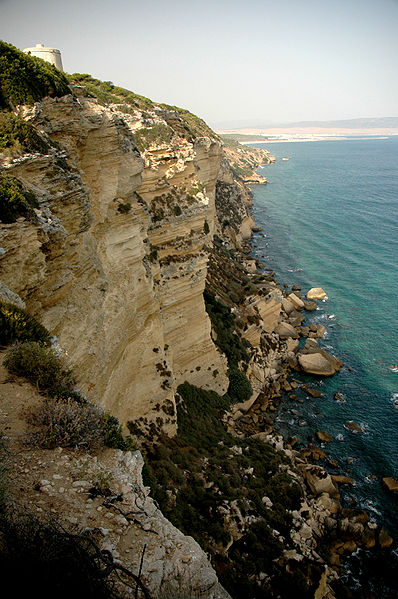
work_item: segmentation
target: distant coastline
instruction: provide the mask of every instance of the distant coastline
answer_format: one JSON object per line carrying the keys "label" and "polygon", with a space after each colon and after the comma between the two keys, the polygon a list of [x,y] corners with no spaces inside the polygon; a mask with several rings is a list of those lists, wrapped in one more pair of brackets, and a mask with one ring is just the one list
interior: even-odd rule
{"label": "distant coastline", "polygon": [[330,141],[342,140],[387,139],[392,136],[398,135],[398,128],[382,128],[370,131],[369,128],[351,128],[299,127],[285,127],[273,128],[245,128],[239,129],[217,130],[217,133],[223,137],[232,139],[243,144],[286,142]]}
{"label": "distant coastline", "polygon": [[381,136],[377,135],[371,136],[368,135],[364,136],[322,136],[300,137],[293,136],[289,137],[281,136],[280,138],[276,137],[271,139],[267,137],[261,138],[251,141],[240,141],[239,143],[245,145],[249,145],[261,143],[271,144],[276,143],[300,143],[318,141],[322,141],[359,140],[385,140],[392,136],[388,135]]}

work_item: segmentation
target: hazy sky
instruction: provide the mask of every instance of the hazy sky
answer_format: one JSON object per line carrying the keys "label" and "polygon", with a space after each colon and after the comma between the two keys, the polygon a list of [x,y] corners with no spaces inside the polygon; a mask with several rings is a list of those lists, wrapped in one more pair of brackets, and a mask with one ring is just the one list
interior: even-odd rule
{"label": "hazy sky", "polygon": [[101,79],[108,80],[155,100],[185,107],[202,117],[213,126],[243,122],[274,123],[303,120],[323,120],[362,117],[398,116],[398,0],[82,0],[0,0],[0,37],[21,49],[39,43],[61,49],[65,71],[87,73]]}

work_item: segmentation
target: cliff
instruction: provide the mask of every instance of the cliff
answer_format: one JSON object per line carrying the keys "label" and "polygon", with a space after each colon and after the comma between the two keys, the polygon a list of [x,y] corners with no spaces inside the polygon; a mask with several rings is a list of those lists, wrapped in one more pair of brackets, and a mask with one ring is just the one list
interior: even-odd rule
{"label": "cliff", "polygon": [[[20,84],[17,95],[6,77],[0,96],[4,110],[1,114],[0,197],[2,221],[0,236],[1,299],[26,308],[53,335],[53,347],[75,367],[79,390],[119,420],[146,456],[145,486],[142,479],[143,460],[139,451],[123,452],[115,449],[84,457],[73,449],[25,450],[21,459],[17,446],[26,426],[15,414],[16,407],[28,410],[41,400],[29,385],[0,373],[9,393],[2,399],[1,412],[14,453],[13,470],[23,476],[20,501],[26,509],[53,510],[68,523],[100,535],[99,545],[131,570],[139,571],[142,552],[146,550],[143,578],[155,597],[168,585],[184,587],[191,579],[193,592],[209,598],[229,598],[215,574],[234,596],[285,597],[298,588],[302,597],[334,597],[330,586],[337,577],[334,569],[344,551],[376,544],[376,534],[364,516],[342,510],[336,485],[321,467],[311,465],[321,455],[313,448],[306,452],[286,443],[272,431],[272,418],[283,391],[291,391],[297,383],[286,378],[291,368],[300,369],[298,336],[321,336],[321,332],[300,326],[313,305],[280,288],[271,271],[259,271],[248,244],[253,228],[250,183],[266,183],[253,169],[273,161],[268,152],[224,142],[200,119],[180,108],[158,104],[118,87],[78,73],[64,80],[56,73],[56,84],[42,83],[42,92],[32,96]],[[304,351],[317,356],[321,350],[313,339]],[[41,63],[26,61],[35,78]]]}
{"label": "cliff", "polygon": [[[47,153],[3,158],[2,169],[24,183],[35,195],[39,204],[34,222],[22,219],[4,226],[2,233],[2,281],[25,302],[28,310],[43,322],[78,368],[80,387],[124,422],[141,421],[148,427],[156,421],[156,430],[175,431],[175,388],[185,380],[223,392],[227,389],[226,362],[210,338],[210,325],[202,298],[207,268],[207,250],[215,224],[215,186],[221,158],[221,144],[217,139],[199,138],[188,141],[169,128],[163,116],[172,116],[180,123],[176,112],[161,110],[146,115],[146,132],[163,126],[173,138],[168,141],[150,141],[140,156],[133,134],[143,118],[141,113],[125,116],[117,106],[101,106],[92,98],[76,98],[71,94],[58,99],[47,98],[31,107],[20,108],[20,115],[57,146],[49,144]],[[216,376],[208,376],[209,370],[219,372]]]}

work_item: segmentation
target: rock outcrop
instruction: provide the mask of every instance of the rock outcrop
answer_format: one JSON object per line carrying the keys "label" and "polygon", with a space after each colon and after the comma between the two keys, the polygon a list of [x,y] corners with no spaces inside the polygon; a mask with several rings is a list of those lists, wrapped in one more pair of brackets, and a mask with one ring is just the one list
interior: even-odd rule
{"label": "rock outcrop", "polygon": [[[186,380],[223,393],[227,390],[226,361],[214,345],[210,335],[210,322],[204,308],[203,292],[207,270],[207,249],[215,224],[215,187],[221,160],[221,143],[215,138],[202,137],[186,140],[171,129],[172,139],[164,142],[154,139],[139,153],[134,137],[142,126],[142,114],[126,115],[116,107],[101,106],[91,99],[69,95],[56,100],[50,98],[20,110],[21,115],[61,149],[50,148],[48,155],[27,155],[15,159],[3,158],[2,168],[25,184],[39,200],[36,223],[22,219],[2,227],[2,280],[59,340],[59,344],[77,366],[80,388],[109,410],[125,424],[133,420],[146,431],[174,433],[176,429],[174,392],[178,384]],[[145,131],[168,126],[164,118],[155,112],[147,116]]]}

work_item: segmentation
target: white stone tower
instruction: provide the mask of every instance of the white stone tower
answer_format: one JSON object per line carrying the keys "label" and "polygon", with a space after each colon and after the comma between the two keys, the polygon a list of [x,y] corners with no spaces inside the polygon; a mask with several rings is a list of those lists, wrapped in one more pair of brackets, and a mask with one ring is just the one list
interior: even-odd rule
{"label": "white stone tower", "polygon": [[52,64],[57,68],[63,72],[61,54],[59,50],[55,48],[46,47],[42,44],[38,44],[34,47],[25,48],[24,51],[26,53],[40,58]]}

